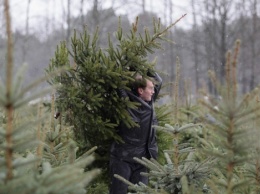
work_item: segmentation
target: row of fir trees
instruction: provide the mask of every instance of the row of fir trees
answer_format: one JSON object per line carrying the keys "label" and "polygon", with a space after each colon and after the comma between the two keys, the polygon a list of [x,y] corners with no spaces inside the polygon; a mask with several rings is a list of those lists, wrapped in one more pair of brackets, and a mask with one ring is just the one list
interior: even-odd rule
{"label": "row of fir trees", "polygon": [[[23,65],[16,74],[12,75],[12,55],[11,44],[8,43],[8,58],[6,68],[6,78],[0,79],[0,194],[32,193],[39,194],[65,194],[108,193],[109,178],[107,173],[110,143],[114,140],[121,141],[115,130],[120,122],[124,122],[130,127],[134,125],[127,112],[126,108],[134,108],[138,106],[127,99],[123,99],[118,96],[117,89],[122,88],[129,91],[129,84],[133,81],[133,77],[137,72],[145,77],[148,70],[156,71],[156,60],[148,61],[149,54],[153,54],[155,49],[161,49],[160,41],[171,41],[166,38],[166,34],[181,18],[165,29],[161,29],[160,20],[154,20],[154,28],[152,32],[145,28],[143,33],[139,31],[137,19],[129,33],[124,33],[119,20],[118,29],[114,36],[108,34],[108,48],[102,49],[98,47],[98,28],[92,37],[86,29],[83,34],[78,35],[76,31],[71,40],[71,49],[63,42],[58,46],[55,55],[46,71],[46,75],[29,85],[23,84],[23,77],[26,70]],[[179,99],[180,63],[176,58],[176,79],[172,86],[173,94],[172,101],[167,104],[156,107],[159,123],[157,135],[160,151],[158,160],[149,160],[145,158],[134,160],[148,167],[149,172],[142,175],[149,177],[149,184],[145,186],[141,183],[134,185],[118,175],[114,176],[129,185],[129,193],[149,194],[154,193],[160,194],[223,193],[231,194],[236,193],[260,193],[260,184],[258,131],[259,121],[259,92],[257,88],[244,96],[240,96],[239,87],[236,82],[236,68],[240,42],[238,40],[233,51],[227,52],[226,75],[225,83],[219,83],[216,79],[213,72],[209,73],[219,97],[209,95],[205,88],[201,91],[202,97],[199,101],[192,101],[188,81],[184,89],[185,98]],[[29,102],[49,93],[52,99],[47,102],[41,101],[33,105]],[[51,84],[46,90],[38,91],[36,86],[43,81],[47,81]]]}

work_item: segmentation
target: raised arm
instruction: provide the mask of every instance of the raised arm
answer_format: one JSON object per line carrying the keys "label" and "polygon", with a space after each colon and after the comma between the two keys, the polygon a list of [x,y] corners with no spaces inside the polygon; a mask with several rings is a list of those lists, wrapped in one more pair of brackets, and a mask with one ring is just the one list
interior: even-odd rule
{"label": "raised arm", "polygon": [[148,76],[154,79],[155,81],[154,86],[155,84],[154,90],[155,92],[153,97],[154,101],[156,100],[160,91],[162,84],[162,78],[160,77],[158,73],[154,72],[155,73],[151,73],[150,71],[148,71],[147,76]]}

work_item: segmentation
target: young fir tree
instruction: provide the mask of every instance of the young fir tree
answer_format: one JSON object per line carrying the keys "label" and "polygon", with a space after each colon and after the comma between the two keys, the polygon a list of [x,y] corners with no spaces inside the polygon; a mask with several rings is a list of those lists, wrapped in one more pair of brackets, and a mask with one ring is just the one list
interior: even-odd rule
{"label": "young fir tree", "polygon": [[[250,153],[253,157],[253,158],[243,165],[244,169],[239,171],[239,172],[243,172],[241,173],[238,174],[242,177],[244,177],[243,176],[247,178],[251,184],[246,187],[241,191],[246,194],[255,193],[259,193],[260,191],[260,151],[259,153],[260,147],[259,140],[258,140],[254,142],[256,144],[252,145],[252,147]],[[260,119],[260,114],[258,111],[256,114],[256,119],[251,123],[252,133],[256,137],[258,138],[260,134],[259,133]],[[256,100],[256,104],[258,104],[257,106],[259,106],[259,97],[258,94],[256,98],[252,100]],[[245,172],[245,175],[242,174]],[[254,104],[253,101],[252,104]]]}
{"label": "young fir tree", "polygon": [[236,69],[240,45],[240,41],[237,41],[233,54],[230,50],[227,54],[226,71],[226,81],[223,86],[216,80],[214,75],[212,72],[211,75],[212,81],[215,86],[219,96],[217,98],[207,95],[207,98],[201,101],[204,106],[209,110],[210,119],[205,120],[209,130],[209,134],[206,141],[203,141],[206,153],[218,159],[218,162],[214,168],[214,173],[208,183],[213,193],[224,193],[228,194],[239,193],[259,193],[259,171],[258,166],[259,156],[257,139],[259,135],[257,131],[258,126],[256,125],[259,114],[260,107],[257,101],[257,97],[259,94],[258,88],[254,90],[242,97],[239,94],[239,89],[237,84]]}
{"label": "young fir tree", "polygon": [[[162,30],[160,20],[154,20],[154,28],[152,34],[146,27],[143,36],[138,27],[138,17],[132,27],[129,33],[124,33],[119,19],[118,31],[115,34],[118,41],[112,42],[108,33],[108,48],[103,49],[99,48],[98,43],[99,33],[98,28],[92,37],[86,28],[84,33],[78,35],[76,32],[72,38],[71,51],[67,46],[65,42],[61,43],[58,47],[54,57],[45,72],[50,73],[56,69],[62,67],[68,68],[68,71],[62,73],[51,80],[49,84],[59,84],[61,87],[57,90],[56,99],[57,109],[69,124],[73,126],[76,134],[76,140],[81,146],[81,150],[89,149],[94,146],[98,146],[97,153],[102,157],[101,164],[106,170],[107,166],[109,149],[112,140],[122,141],[115,131],[120,122],[125,122],[126,125],[131,126],[136,125],[131,119],[127,111],[128,108],[134,108],[138,106],[136,103],[131,102],[126,98],[119,97],[118,89],[130,90],[129,86],[137,72],[146,77],[148,70],[155,71],[155,67],[156,61],[148,61],[148,54],[153,53],[155,49],[161,49],[161,45],[160,41],[170,41],[165,38],[167,31],[179,21],[183,16],[173,24]],[[98,161],[94,163],[98,166]]]}
{"label": "young fir tree", "polygon": [[[24,87],[23,84],[23,75],[24,65],[13,77],[12,70],[13,65],[12,52],[12,39],[8,0],[5,0],[4,4],[5,10],[7,34],[7,55],[6,78],[0,78],[0,109],[1,111],[0,130],[0,194],[14,194],[18,193],[25,194],[29,193],[40,194],[62,194],[66,193],[85,194],[87,185],[100,171],[96,169],[86,172],[84,170],[87,165],[93,161],[93,156],[78,159],[74,162],[68,159],[69,163],[62,163],[62,165],[57,164],[53,165],[42,157],[39,136],[36,135],[39,128],[38,124],[43,122],[42,118],[36,120],[28,105],[30,101],[51,91],[54,88],[48,88],[40,92],[35,89],[38,84],[47,79],[45,76],[29,85]],[[74,154],[74,149],[70,149],[70,155]],[[28,115],[28,110],[30,111]]]}
{"label": "young fir tree", "polygon": [[[149,173],[142,173],[143,176],[149,176],[149,184],[148,186],[141,183],[135,185],[126,180],[122,177],[118,175],[114,176],[129,185],[129,190],[135,191],[135,193],[144,194],[158,193],[162,194],[207,193],[209,189],[205,185],[206,180],[210,177],[211,171],[211,167],[215,161],[213,157],[205,158],[201,157],[199,152],[186,141],[186,134],[193,134],[195,133],[190,131],[200,131],[202,127],[202,124],[195,124],[184,121],[190,121],[190,114],[196,116],[195,111],[190,111],[194,109],[188,101],[189,97],[186,94],[187,100],[186,105],[189,105],[185,108],[180,108],[179,99],[179,60],[177,60],[176,75],[176,79],[174,87],[174,94],[173,113],[172,117],[173,123],[156,128],[159,130],[167,131],[172,139],[172,145],[168,150],[163,150],[166,163],[160,163],[153,159],[149,160],[145,158],[139,159],[135,158],[136,161],[144,165],[149,169]],[[183,112],[186,114],[179,114]]]}

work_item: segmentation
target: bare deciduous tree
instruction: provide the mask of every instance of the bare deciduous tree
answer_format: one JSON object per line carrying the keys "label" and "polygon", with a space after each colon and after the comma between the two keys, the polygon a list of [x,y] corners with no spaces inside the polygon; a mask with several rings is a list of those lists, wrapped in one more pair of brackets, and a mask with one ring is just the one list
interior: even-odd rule
{"label": "bare deciduous tree", "polygon": [[71,1],[69,0],[67,0],[67,28],[66,41],[69,42],[71,34],[70,31],[71,33]]}
{"label": "bare deciduous tree", "polygon": [[25,37],[23,41],[22,56],[22,61],[23,63],[27,61],[27,56],[28,46],[29,30],[29,20],[30,8],[31,0],[28,0],[27,2],[26,13],[26,17],[25,32]]}
{"label": "bare deciduous tree", "polygon": [[192,33],[193,33],[192,37],[193,47],[194,65],[195,71],[194,70],[195,74],[195,91],[197,91],[199,87],[199,76],[198,67],[199,61],[198,56],[199,58],[198,52],[199,52],[198,48],[198,44],[197,27],[197,17],[195,7],[195,1],[193,0],[191,0],[192,11],[193,21],[193,29]]}
{"label": "bare deciduous tree", "polygon": [[257,51],[256,45],[257,35],[258,34],[257,29],[259,28],[258,25],[258,15],[257,4],[257,0],[252,0],[250,2],[252,9],[252,35],[250,39],[251,49],[250,49],[252,54],[251,61],[251,74],[250,85],[250,89],[252,89],[254,88],[256,84],[255,81],[256,81],[255,78],[256,74],[255,69],[256,65]]}

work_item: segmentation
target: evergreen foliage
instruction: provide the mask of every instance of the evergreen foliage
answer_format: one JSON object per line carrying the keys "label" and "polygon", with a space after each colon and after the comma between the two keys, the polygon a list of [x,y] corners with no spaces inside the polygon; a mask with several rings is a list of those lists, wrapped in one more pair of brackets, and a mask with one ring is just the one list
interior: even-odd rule
{"label": "evergreen foliage", "polygon": [[[91,164],[94,160],[95,145],[100,146],[97,153],[106,153],[111,138],[121,141],[114,131],[121,120],[130,126],[134,125],[129,118],[125,109],[138,106],[125,99],[121,99],[117,92],[118,88],[130,89],[130,84],[136,72],[145,76],[148,70],[155,70],[155,62],[148,62],[146,58],[148,53],[160,48],[160,42],[167,31],[174,24],[163,30],[160,29],[160,22],[154,21],[154,32],[151,36],[147,29],[143,35],[138,35],[137,22],[133,25],[130,34],[124,35],[120,23],[116,35],[118,42],[113,43],[108,35],[108,49],[100,49],[97,44],[98,36],[98,29],[92,39],[87,30],[78,38],[76,32],[72,40],[72,48],[71,52],[63,41],[58,48],[47,72],[49,77],[45,76],[26,86],[22,85],[26,66],[21,67],[13,78],[12,69],[12,40],[8,32],[8,50],[6,72],[6,79],[0,76],[0,194],[32,193],[47,194],[64,194],[107,193],[107,185],[102,182],[95,182],[89,189],[89,182],[100,173],[99,169],[92,169]],[[148,168],[150,172],[142,174],[149,177],[149,185],[140,184],[134,185],[118,175],[114,175],[129,185],[129,189],[138,193],[186,193],[210,193],[243,194],[260,193],[260,163],[258,138],[259,134],[259,90],[255,89],[241,98],[239,95],[236,74],[237,64],[240,42],[238,41],[235,48],[234,53],[228,52],[226,67],[226,82],[224,86],[219,83],[211,71],[210,76],[219,96],[211,96],[206,92],[202,92],[205,98],[200,101],[202,106],[194,106],[190,103],[188,93],[186,97],[186,105],[181,107],[179,103],[179,67],[177,66],[172,112],[167,106],[156,107],[157,115],[161,125],[157,127],[159,136],[158,140],[159,146],[163,151],[164,159],[156,161],[144,158],[135,160]],[[43,106],[28,106],[30,101],[53,91],[54,87],[50,87],[42,91],[35,91],[36,86],[46,80],[57,88],[56,98],[52,98],[50,110]],[[56,121],[53,116],[55,112],[54,107],[62,114]],[[173,144],[169,147],[164,147],[169,141]],[[108,164],[102,160],[103,165]]]}
{"label": "evergreen foliage", "polygon": [[[7,37],[8,35],[7,53],[6,78],[0,77],[0,161],[0,194],[14,194],[18,193],[25,194],[29,193],[42,194],[81,194],[86,194],[86,187],[92,179],[101,172],[97,169],[90,170],[86,172],[84,168],[94,161],[94,157],[88,153],[80,158],[74,158],[76,149],[70,143],[68,147],[61,138],[61,131],[53,130],[58,127],[53,124],[46,129],[47,122],[44,116],[39,113],[42,117],[37,117],[36,111],[28,105],[31,100],[49,93],[55,88],[51,87],[41,91],[35,90],[36,86],[42,82],[47,80],[49,77],[44,76],[31,84],[23,86],[23,82],[25,66],[21,67],[13,77],[12,66],[12,40],[8,1],[6,0],[4,3],[7,27]],[[49,148],[48,156],[54,156],[49,159],[43,157],[43,150],[47,150]],[[48,140],[44,143],[46,135]],[[62,154],[65,159],[60,159]],[[47,149],[42,149],[44,147]]]}
{"label": "evergreen foliage", "polygon": [[[171,124],[164,123],[164,126],[158,126],[157,130],[167,132],[171,139],[172,145],[167,149],[163,150],[165,162],[160,162],[153,159],[149,160],[145,158],[140,159],[133,158],[139,163],[145,166],[149,169],[149,173],[142,173],[143,176],[149,176],[149,184],[148,186],[141,183],[135,185],[126,180],[122,177],[118,175],[114,176],[129,185],[129,189],[140,194],[161,193],[177,194],[186,193],[207,193],[207,188],[205,185],[206,180],[210,177],[211,172],[210,167],[215,163],[214,157],[203,158],[195,148],[191,146],[191,142],[187,142],[187,134],[194,134],[194,132],[201,131],[202,124],[194,124],[187,121],[193,120],[192,115],[196,118],[196,113],[194,110],[191,115],[191,108],[192,106],[189,102],[189,96],[187,91],[186,100],[187,110],[185,111],[185,107],[180,108],[179,100],[178,93],[179,95],[180,63],[177,57],[176,74],[176,78],[174,86],[174,102],[172,106],[173,111]],[[183,114],[179,114],[181,109]]]}
{"label": "evergreen foliage", "polygon": [[[21,88],[23,75],[16,74],[16,79],[13,80],[11,87],[12,92],[10,97],[6,97],[6,88],[2,81],[0,86],[1,96],[1,106],[3,110],[0,124],[1,136],[0,140],[1,146],[0,159],[1,157],[0,170],[0,193],[9,193],[7,194],[17,193],[86,193],[85,188],[89,183],[99,172],[99,170],[91,170],[84,172],[85,167],[93,161],[94,157],[92,156],[76,158],[76,147],[72,143],[68,143],[67,137],[62,136],[66,130],[59,131],[60,126],[52,124],[51,127],[42,112],[41,117],[37,118],[37,114],[32,113],[32,107],[28,106],[29,101],[35,96],[41,96],[43,92],[37,92],[29,97],[25,92],[37,85],[37,81],[33,84],[25,88]],[[50,92],[54,88],[49,88],[45,92]],[[8,107],[12,107],[11,111],[8,115]],[[47,115],[51,113],[46,111]]]}
{"label": "evergreen foliage", "polygon": [[[154,159],[148,160],[145,158],[139,159],[135,157],[136,161],[144,165],[149,169],[149,173],[143,173],[144,176],[148,176],[149,178],[150,187],[154,188],[153,191],[157,191],[159,194],[163,191],[166,193],[173,193],[171,194],[183,193],[184,190],[187,190],[193,193],[201,193],[206,180],[210,175],[210,167],[214,161],[213,158],[208,158],[203,161],[199,161],[196,155],[194,148],[190,147],[190,143],[179,143],[179,139],[178,136],[186,130],[197,126],[193,124],[188,124],[180,127],[178,126],[174,126],[167,125],[161,129],[169,131],[173,136],[173,149],[169,150],[164,150],[165,157],[167,162],[162,165],[155,160]],[[131,185],[128,189],[133,189],[142,193],[150,193],[151,188],[145,186],[144,188],[140,183],[140,186],[135,185]],[[186,185],[183,183],[186,182]]]}
{"label": "evergreen foliage", "polygon": [[[175,23],[162,30],[160,21],[154,20],[154,27],[152,35],[146,28],[144,35],[138,34],[138,17],[129,34],[124,33],[119,19],[118,31],[115,34],[118,42],[112,42],[108,33],[108,48],[99,48],[97,41],[99,36],[98,31],[98,27],[92,38],[87,29],[78,38],[76,31],[72,39],[71,52],[66,46],[64,42],[59,46],[46,72],[49,73],[60,67],[70,67],[68,71],[57,76],[49,82],[52,84],[60,84],[61,88],[57,90],[57,96],[56,100],[58,109],[68,122],[75,128],[76,138],[83,148],[88,147],[99,146],[97,151],[101,156],[107,154],[108,148],[113,139],[121,141],[120,137],[114,132],[120,122],[125,122],[126,125],[131,126],[135,125],[128,114],[127,109],[137,107],[137,104],[119,96],[118,89],[130,90],[130,84],[133,80],[133,77],[137,72],[146,77],[148,70],[154,71],[156,61],[150,62],[147,59],[148,53],[153,53],[155,49],[161,49],[160,41],[169,41],[164,37],[166,33]],[[70,57],[72,57],[72,64],[70,64]]]}
{"label": "evergreen foliage", "polygon": [[[183,119],[179,119],[178,105],[177,101],[173,107],[175,111],[174,113],[175,125],[167,125],[158,128],[172,132],[173,146],[170,150],[164,150],[166,159],[166,163],[162,165],[157,161],[144,158],[141,160],[136,158],[136,161],[146,166],[150,171],[142,175],[148,176],[150,181],[149,187],[141,183],[134,185],[118,175],[115,176],[129,185],[129,189],[141,193],[217,193],[215,194],[223,193],[230,194],[259,193],[259,145],[258,140],[259,134],[258,129],[259,119],[259,91],[257,88],[241,98],[238,91],[236,72],[237,59],[239,51],[240,41],[237,41],[235,46],[234,53],[227,52],[226,77],[226,81],[225,85],[221,85],[217,80],[211,71],[210,74],[213,83],[219,96],[211,96],[204,91],[200,109],[203,114],[198,117],[201,123],[197,126],[191,123],[185,123]],[[188,141],[181,139],[181,132],[190,127],[202,128],[204,133],[196,133],[201,130],[192,130],[192,132],[198,139],[192,144],[197,146],[195,150],[191,147],[189,147],[187,142],[181,143],[180,141]],[[178,85],[177,79],[175,85],[175,93],[174,100],[178,100],[178,92],[176,89]],[[196,116],[195,111],[191,114]]]}
{"label": "evergreen foliage", "polygon": [[213,193],[225,193],[229,194],[234,193],[258,193],[259,189],[258,174],[259,170],[257,169],[259,158],[257,138],[259,137],[258,127],[256,124],[259,117],[260,106],[257,102],[259,92],[258,88],[245,95],[242,99],[239,95],[236,75],[237,61],[240,45],[240,41],[237,41],[235,47],[234,52],[229,51],[227,54],[226,73],[226,82],[223,87],[216,79],[213,73],[210,74],[219,96],[213,97],[208,95],[201,102],[209,111],[210,119],[205,119],[205,124],[209,131],[209,134],[206,139],[202,140],[205,149],[204,150],[207,155],[215,157],[218,161],[214,168],[214,172],[211,179],[207,182]]}

